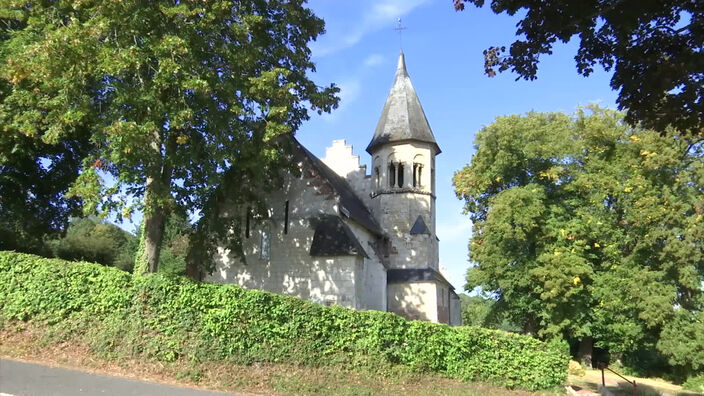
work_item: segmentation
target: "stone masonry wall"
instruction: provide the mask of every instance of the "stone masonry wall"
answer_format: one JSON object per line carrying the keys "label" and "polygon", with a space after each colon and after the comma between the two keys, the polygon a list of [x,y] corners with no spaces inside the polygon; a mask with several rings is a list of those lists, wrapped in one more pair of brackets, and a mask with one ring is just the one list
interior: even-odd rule
{"label": "stone masonry wall", "polygon": [[[291,295],[325,304],[335,304],[358,309],[385,307],[385,296],[379,297],[379,292],[362,295],[369,287],[364,284],[366,276],[378,285],[382,277],[385,290],[386,273],[380,263],[357,256],[311,257],[309,252],[315,230],[308,219],[321,214],[338,214],[338,202],[326,185],[304,170],[301,178],[288,176],[282,189],[271,194],[266,201],[269,206],[269,218],[256,223],[252,220],[249,238],[244,238],[245,261],[240,260],[227,246],[219,246],[215,271],[205,280],[220,283],[236,283],[248,288],[260,289],[282,294]],[[372,239],[364,228],[353,229],[370,257],[375,257],[366,241]],[[270,242],[268,254],[262,254],[262,236],[268,233]],[[286,200],[289,202],[288,230],[284,226]]]}

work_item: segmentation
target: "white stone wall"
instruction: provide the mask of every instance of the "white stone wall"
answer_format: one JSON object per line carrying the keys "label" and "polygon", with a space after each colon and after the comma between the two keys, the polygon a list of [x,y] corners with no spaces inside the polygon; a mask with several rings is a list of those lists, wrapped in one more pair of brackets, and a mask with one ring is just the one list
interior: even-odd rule
{"label": "white stone wall", "polygon": [[[350,220],[348,222],[370,259],[358,256],[311,257],[309,253],[315,230],[308,219],[321,214],[338,214],[338,199],[331,199],[328,190],[313,178],[307,177],[304,169],[301,179],[289,176],[285,179],[284,188],[269,195],[267,199],[270,217],[260,222],[251,221],[250,237],[243,240],[245,260],[241,260],[226,246],[219,247],[214,272],[204,280],[219,283],[236,283],[248,288],[259,289],[298,297],[324,304],[335,304],[358,309],[386,309],[386,271],[376,257],[369,243],[374,237],[367,231]],[[261,241],[263,232],[269,232],[270,245],[268,258],[261,258]],[[289,203],[288,231],[284,226],[286,199]]]}
{"label": "white stone wall", "polygon": [[456,293],[451,293],[450,308],[450,326],[462,326],[461,308],[461,301]]}
{"label": "white stone wall", "polygon": [[385,311],[387,306],[386,284],[387,280],[386,273],[386,269],[373,250],[372,246],[376,241],[376,237],[364,228],[352,220],[347,220],[346,223],[353,232],[367,254],[368,258],[362,258],[356,278],[357,279],[358,291],[357,295],[359,296],[357,309],[369,309]]}
{"label": "white stone wall", "polygon": [[437,302],[437,284],[433,281],[427,282],[418,282],[392,283],[387,285],[388,303],[388,311],[392,312],[412,320],[426,320],[434,322],[438,322]]}
{"label": "white stone wall", "polygon": [[[432,145],[420,142],[407,142],[399,144],[382,145],[373,155],[372,184],[372,201],[371,208],[382,227],[391,236],[392,251],[389,259],[391,268],[438,268],[438,243],[435,233],[435,210],[434,181],[432,180],[435,150]],[[390,161],[404,163],[404,174],[403,187],[390,187],[389,165]],[[431,235],[410,235],[410,230],[420,214],[430,231]],[[413,163],[423,164],[419,186],[413,187]],[[377,166],[380,171],[380,180],[377,187],[375,178]]]}
{"label": "white stone wall", "polygon": [[436,289],[437,295],[437,302],[438,322],[450,324],[450,292],[449,288],[445,285],[439,284]]}

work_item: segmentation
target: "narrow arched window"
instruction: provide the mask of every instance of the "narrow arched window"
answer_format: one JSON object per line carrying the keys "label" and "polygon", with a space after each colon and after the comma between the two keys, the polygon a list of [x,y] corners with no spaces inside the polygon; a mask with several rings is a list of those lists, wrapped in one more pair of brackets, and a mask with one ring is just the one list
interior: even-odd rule
{"label": "narrow arched window", "polygon": [[378,190],[380,187],[380,170],[378,166],[374,168],[375,180],[375,186]]}
{"label": "narrow arched window", "polygon": [[269,260],[270,256],[270,236],[268,226],[264,226],[261,231],[260,248],[260,259],[265,260]]}
{"label": "narrow arched window", "polygon": [[394,163],[390,161],[389,166],[389,187],[395,187],[396,181],[396,167]]}
{"label": "narrow arched window", "polygon": [[245,237],[248,238],[250,237],[250,227],[251,211],[251,207],[247,207],[246,213],[245,230]]}
{"label": "narrow arched window", "polygon": [[401,188],[403,187],[404,179],[404,167],[403,163],[399,163],[398,168],[398,187]]}
{"label": "narrow arched window", "polygon": [[413,163],[413,187],[422,187],[422,182],[421,184],[422,176],[422,164],[417,163]]}

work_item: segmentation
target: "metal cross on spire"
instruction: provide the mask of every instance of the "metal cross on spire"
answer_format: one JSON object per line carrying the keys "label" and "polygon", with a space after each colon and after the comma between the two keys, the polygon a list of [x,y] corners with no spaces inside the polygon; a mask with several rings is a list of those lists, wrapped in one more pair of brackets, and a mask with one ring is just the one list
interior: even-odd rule
{"label": "metal cross on spire", "polygon": [[406,27],[402,25],[402,20],[399,16],[399,18],[397,18],[397,26],[393,29],[396,30],[398,32],[399,36],[399,45],[401,50],[403,50],[402,45],[402,31],[407,29]]}

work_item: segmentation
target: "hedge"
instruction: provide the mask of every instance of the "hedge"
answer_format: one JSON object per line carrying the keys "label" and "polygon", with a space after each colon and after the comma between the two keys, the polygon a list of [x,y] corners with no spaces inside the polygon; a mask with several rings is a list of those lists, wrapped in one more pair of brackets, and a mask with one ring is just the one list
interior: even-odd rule
{"label": "hedge", "polygon": [[234,285],[220,285],[193,282],[185,278],[154,275],[135,277],[120,270],[83,262],[70,262],[11,252],[0,252],[0,321],[29,321],[46,326],[49,330],[84,340],[97,352],[115,356],[126,353],[160,361],[171,361],[179,359],[232,361],[236,363],[273,362],[313,365],[341,364],[351,367],[374,364],[404,365],[418,371],[430,371],[467,381],[479,380],[532,390],[552,388],[565,382],[569,357],[564,342],[544,343],[531,337],[475,327],[457,327],[418,321],[408,321],[392,313],[373,311],[357,311],[339,307],[327,307],[300,299],[254,290],[246,290]]}

